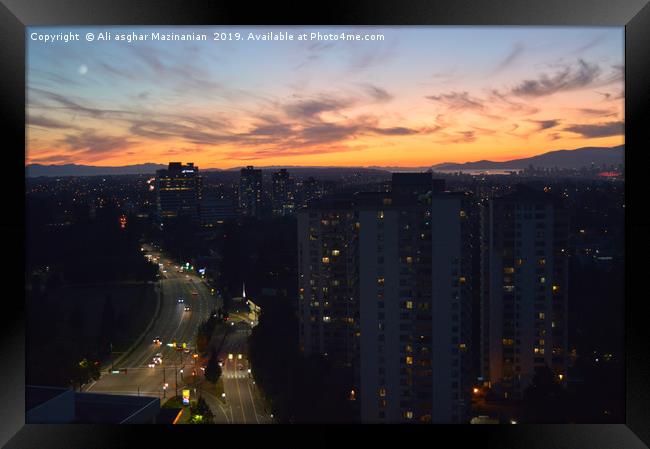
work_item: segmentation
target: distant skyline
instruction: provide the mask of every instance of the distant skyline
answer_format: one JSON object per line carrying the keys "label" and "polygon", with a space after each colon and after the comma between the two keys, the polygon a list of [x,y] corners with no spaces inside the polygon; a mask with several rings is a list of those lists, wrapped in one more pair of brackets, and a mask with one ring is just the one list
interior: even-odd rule
{"label": "distant skyline", "polygon": [[[623,82],[624,28],[618,27],[117,27],[30,27],[27,32],[27,126],[26,163],[113,166],[190,160],[202,168],[228,168],[245,165],[274,166],[385,166],[418,167],[441,163],[524,158],[554,150],[623,144],[624,103]],[[384,41],[211,41],[213,32],[265,33],[270,31],[294,33],[383,33]],[[153,32],[206,33],[209,41],[135,42],[85,42],[85,32],[144,33]],[[82,41],[46,43],[30,40],[30,33],[55,33],[80,32]]]}

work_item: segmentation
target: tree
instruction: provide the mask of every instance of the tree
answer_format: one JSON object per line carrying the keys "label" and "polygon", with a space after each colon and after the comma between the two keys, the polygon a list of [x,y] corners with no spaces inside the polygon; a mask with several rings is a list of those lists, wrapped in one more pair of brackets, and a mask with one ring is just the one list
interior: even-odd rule
{"label": "tree", "polygon": [[110,341],[112,340],[114,334],[115,326],[115,310],[113,304],[112,299],[110,295],[105,298],[104,307],[102,313],[101,331],[101,335],[105,337]]}
{"label": "tree", "polygon": [[196,411],[199,415],[203,416],[203,420],[205,424],[210,424],[214,422],[214,415],[212,411],[207,403],[203,397],[199,397],[196,406]]}
{"label": "tree", "polygon": [[523,399],[523,417],[525,422],[536,423],[559,423],[566,422],[565,415],[568,410],[569,401],[568,394],[564,387],[560,384],[552,370],[547,365],[537,368],[531,383],[524,392]]}
{"label": "tree", "polygon": [[212,411],[206,401],[201,397],[197,401],[191,404],[190,409],[190,415],[191,413],[190,422],[192,424],[214,424],[214,415]]}
{"label": "tree", "polygon": [[216,383],[220,377],[222,373],[221,367],[219,365],[217,355],[215,351],[213,350],[205,370],[205,379],[211,382]]}
{"label": "tree", "polygon": [[78,303],[75,304],[69,318],[69,324],[70,328],[77,332],[81,331],[83,327],[83,314],[80,307]]}
{"label": "tree", "polygon": [[97,380],[100,378],[100,374],[99,367],[95,363],[91,363],[87,358],[84,358],[74,366],[73,371],[73,377],[71,380],[72,385],[76,388],[79,388],[92,380]]}

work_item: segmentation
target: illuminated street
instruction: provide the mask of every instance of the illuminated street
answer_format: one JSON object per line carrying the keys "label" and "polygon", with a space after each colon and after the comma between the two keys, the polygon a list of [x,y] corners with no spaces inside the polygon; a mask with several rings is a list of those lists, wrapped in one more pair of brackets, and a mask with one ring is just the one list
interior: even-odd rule
{"label": "illuminated street", "polygon": [[[167,273],[162,273],[162,307],[150,330],[146,333],[140,344],[127,356],[121,360],[116,354],[117,363],[113,367],[107,366],[99,381],[89,384],[86,391],[131,395],[148,395],[163,398],[173,396],[177,387],[180,392],[183,386],[193,383],[192,370],[196,368],[198,380],[200,371],[191,357],[199,323],[207,319],[212,309],[218,307],[218,300],[211,296],[208,288],[197,275],[180,272],[169,259],[161,259]],[[188,348],[192,348],[189,353],[167,346],[175,341],[180,347],[185,342]],[[162,353],[162,363],[152,368],[148,366],[157,353]],[[154,337],[160,337],[163,343],[159,345],[153,343]],[[147,251],[154,257],[160,257],[160,253]],[[190,305],[191,311],[184,311],[184,305]],[[166,392],[162,389],[165,383],[169,384]],[[178,298],[183,298],[186,302],[178,303]],[[115,375],[112,370],[120,370]]]}

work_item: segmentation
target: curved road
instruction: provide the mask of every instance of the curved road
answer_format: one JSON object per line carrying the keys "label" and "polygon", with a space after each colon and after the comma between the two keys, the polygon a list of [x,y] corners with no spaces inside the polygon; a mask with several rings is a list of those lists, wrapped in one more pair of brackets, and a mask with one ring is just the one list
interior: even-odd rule
{"label": "curved road", "polygon": [[[113,369],[126,369],[126,373],[112,374],[110,369],[102,373],[102,377],[88,387],[86,391],[116,394],[167,397],[173,396],[177,387],[179,395],[183,385],[193,382],[192,369],[196,370],[197,380],[201,371],[195,366],[191,355],[193,351],[187,354],[166,345],[174,341],[180,345],[184,342],[193,350],[199,324],[208,318],[211,311],[219,307],[217,299],[211,295],[209,289],[198,276],[181,272],[173,262],[145,244],[145,253],[157,258],[159,263],[163,263],[166,273],[161,273],[162,300],[160,313],[140,344]],[[148,366],[155,354],[162,353],[162,364],[149,368]],[[153,344],[154,337],[161,337],[162,346]],[[185,304],[192,307],[190,311],[184,311]],[[178,303],[178,298],[184,298],[184,304]],[[163,388],[164,382],[168,384],[167,392]]]}

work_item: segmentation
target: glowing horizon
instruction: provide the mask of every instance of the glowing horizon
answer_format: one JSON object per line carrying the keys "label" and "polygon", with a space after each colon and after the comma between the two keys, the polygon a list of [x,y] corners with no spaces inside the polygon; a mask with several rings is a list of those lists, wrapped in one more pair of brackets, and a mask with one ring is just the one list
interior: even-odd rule
{"label": "glowing horizon", "polygon": [[[30,27],[27,32],[27,130],[25,163],[115,166],[149,163],[165,164],[174,160],[191,161],[203,169],[245,166],[377,166],[426,167],[444,162],[501,161],[528,157],[556,150],[593,146],[610,147],[623,144],[624,104],[623,79],[624,29],[620,27],[119,27]],[[295,35],[313,31],[328,32],[382,33],[384,41],[343,42],[339,41],[212,41],[212,32],[241,33],[289,32]],[[85,42],[85,32],[148,33],[152,31],[207,34],[209,41],[137,42]],[[48,44],[30,39],[31,33],[58,33],[79,32],[82,41]]]}

